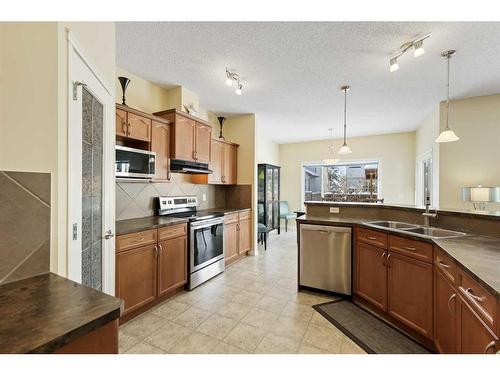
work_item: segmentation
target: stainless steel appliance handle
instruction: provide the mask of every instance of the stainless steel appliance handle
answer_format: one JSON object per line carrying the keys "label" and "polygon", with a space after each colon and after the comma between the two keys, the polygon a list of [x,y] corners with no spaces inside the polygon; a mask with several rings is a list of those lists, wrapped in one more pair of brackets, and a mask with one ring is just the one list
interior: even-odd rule
{"label": "stainless steel appliance handle", "polygon": [[219,224],[223,224],[224,222],[224,218],[220,218],[205,220],[204,220],[197,222],[190,223],[190,227],[194,229],[198,229],[208,227]]}

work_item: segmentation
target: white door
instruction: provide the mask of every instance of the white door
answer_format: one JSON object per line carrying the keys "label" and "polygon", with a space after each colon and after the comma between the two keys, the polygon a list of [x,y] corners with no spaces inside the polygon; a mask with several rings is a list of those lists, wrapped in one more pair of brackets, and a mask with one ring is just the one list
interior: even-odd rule
{"label": "white door", "polygon": [[422,206],[428,203],[432,206],[435,206],[435,202],[433,182],[434,179],[433,174],[433,154],[432,150],[430,150],[417,158],[416,163],[416,190],[415,188],[416,195],[415,202],[417,206]]}
{"label": "white door", "polygon": [[114,100],[112,91],[105,83],[72,36],[68,33],[68,169],[68,245],[68,277],[73,280],[82,284],[114,295],[114,211],[114,122]]}

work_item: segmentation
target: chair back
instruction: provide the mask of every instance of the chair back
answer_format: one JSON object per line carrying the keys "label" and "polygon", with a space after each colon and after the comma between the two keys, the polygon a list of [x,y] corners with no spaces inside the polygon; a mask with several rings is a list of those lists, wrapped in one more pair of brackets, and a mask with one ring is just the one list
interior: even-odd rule
{"label": "chair back", "polygon": [[289,209],[288,202],[286,201],[281,201],[279,202],[280,210],[280,215],[289,213]]}

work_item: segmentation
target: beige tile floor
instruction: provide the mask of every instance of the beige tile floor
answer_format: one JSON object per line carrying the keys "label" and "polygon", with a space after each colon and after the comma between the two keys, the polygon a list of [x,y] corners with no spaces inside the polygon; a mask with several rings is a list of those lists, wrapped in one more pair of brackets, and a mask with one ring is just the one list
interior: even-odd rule
{"label": "beige tile floor", "polygon": [[120,353],[149,353],[153,354],[170,353],[260,353],[302,353],[307,354],[320,353],[364,353],[364,351],[310,306],[331,300],[330,296],[296,291],[297,259],[296,231],[279,234],[271,234],[268,243],[268,250],[256,256],[249,256],[232,265],[222,274],[192,291],[179,294],[121,326],[120,331]]}

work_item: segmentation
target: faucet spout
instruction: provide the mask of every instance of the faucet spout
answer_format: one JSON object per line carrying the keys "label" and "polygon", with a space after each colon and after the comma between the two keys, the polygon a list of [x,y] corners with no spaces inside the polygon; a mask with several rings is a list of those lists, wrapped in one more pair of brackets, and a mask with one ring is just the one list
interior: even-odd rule
{"label": "faucet spout", "polygon": [[437,216],[437,210],[433,213],[430,212],[430,204],[428,201],[425,206],[425,212],[421,214],[424,216],[424,225],[426,226],[430,226],[431,224],[431,218],[436,218]]}

